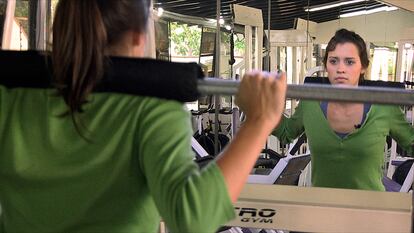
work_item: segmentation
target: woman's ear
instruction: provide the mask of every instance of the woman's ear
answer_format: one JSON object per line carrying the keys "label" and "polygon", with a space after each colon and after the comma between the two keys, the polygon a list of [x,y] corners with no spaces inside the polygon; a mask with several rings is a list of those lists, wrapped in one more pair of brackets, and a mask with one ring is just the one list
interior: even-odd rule
{"label": "woman's ear", "polygon": [[141,44],[145,44],[146,36],[146,34],[145,33],[133,32],[132,33],[133,45],[136,46],[140,46]]}
{"label": "woman's ear", "polygon": [[145,50],[146,38],[146,34],[144,33],[132,32],[132,40],[134,55],[141,57],[144,55]]}
{"label": "woman's ear", "polygon": [[364,67],[361,71],[361,73],[363,76],[366,72],[366,69]]}

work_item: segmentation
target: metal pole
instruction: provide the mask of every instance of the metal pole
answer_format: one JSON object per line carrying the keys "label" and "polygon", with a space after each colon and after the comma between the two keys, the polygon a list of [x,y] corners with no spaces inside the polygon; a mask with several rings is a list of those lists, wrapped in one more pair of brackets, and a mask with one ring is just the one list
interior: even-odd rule
{"label": "metal pole", "polygon": [[29,0],[29,41],[28,48],[31,50],[36,50],[37,38],[37,30],[39,30],[38,27],[37,20],[38,6],[39,8],[38,1],[36,0]]}
{"label": "metal pole", "polygon": [[[220,47],[221,43],[220,30],[220,19],[221,1],[217,0],[216,15],[216,34],[215,65],[215,76],[218,77],[220,76]],[[214,154],[217,155],[219,151],[218,144],[219,143],[218,138],[218,127],[220,102],[220,97],[221,96],[217,95],[221,93],[216,93],[215,98],[214,96],[215,115],[214,136]]]}
{"label": "metal pole", "polygon": [[1,31],[0,34],[2,34],[0,38],[0,44],[2,49],[11,49],[11,46],[13,22],[15,13],[15,9],[16,1],[7,1],[4,3],[6,8],[3,17],[2,25]]}
{"label": "metal pole", "polygon": [[[287,92],[287,98],[299,99],[335,101],[356,102],[367,102],[375,104],[409,105],[414,105],[414,92],[411,90],[407,90],[395,88],[363,87],[353,88],[355,87],[341,87],[328,85],[316,84],[295,85],[289,84]],[[209,78],[205,78],[204,80],[198,80],[198,92],[205,94],[214,94],[233,95],[237,93],[240,82],[232,80],[221,80]]]}
{"label": "metal pole", "polygon": [[271,15],[271,0],[268,0],[268,32],[266,48],[267,48],[267,58],[266,56],[267,61],[267,65],[266,69],[269,71],[271,71],[270,58],[270,31]]}

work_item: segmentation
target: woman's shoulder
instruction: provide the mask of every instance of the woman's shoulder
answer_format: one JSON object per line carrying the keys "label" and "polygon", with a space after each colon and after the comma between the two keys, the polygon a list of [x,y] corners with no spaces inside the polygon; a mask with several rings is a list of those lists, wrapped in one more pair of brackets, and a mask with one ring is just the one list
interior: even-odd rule
{"label": "woman's shoulder", "polygon": [[185,110],[184,105],[184,104],[178,101],[173,100],[161,99],[163,98],[146,97],[140,96],[138,98],[143,106],[146,108],[164,109],[169,110],[178,110],[183,111]]}
{"label": "woman's shoulder", "polygon": [[172,119],[187,119],[190,114],[186,109],[184,104],[180,102],[173,100],[168,100],[159,98],[149,97],[143,97],[141,96],[136,98],[138,101],[137,111],[139,111],[139,115],[149,117],[153,117],[157,118],[162,117],[168,117]]}
{"label": "woman's shoulder", "polygon": [[108,102],[115,101],[119,103],[117,104],[126,103],[130,106],[135,108],[139,106],[150,108],[176,108],[178,109],[183,108],[184,104],[181,102],[174,100],[165,99],[161,98],[144,96],[127,94],[119,93],[95,93],[93,97],[94,101],[100,99],[104,101],[110,101]]}
{"label": "woman's shoulder", "polygon": [[308,108],[312,109],[316,106],[320,106],[321,102],[322,101],[312,100],[301,100],[298,102],[298,106],[302,107],[303,108]]}
{"label": "woman's shoulder", "polygon": [[95,93],[91,98],[91,99],[85,107],[85,110],[89,110],[92,112],[105,112],[106,114],[110,114],[133,115],[139,118],[149,116],[156,116],[160,117],[164,115],[171,115],[173,114],[183,116],[190,113],[186,111],[183,103],[177,101],[158,98],[135,95],[120,94],[114,93]]}
{"label": "woman's shoulder", "polygon": [[402,111],[402,106],[396,105],[387,105],[377,104],[373,104],[372,103],[371,108],[377,112],[382,112],[393,113]]}
{"label": "woman's shoulder", "polygon": [[386,105],[372,104],[371,107],[369,114],[372,118],[373,117],[378,120],[379,119],[403,119],[404,114],[403,111],[402,106],[396,105]]}

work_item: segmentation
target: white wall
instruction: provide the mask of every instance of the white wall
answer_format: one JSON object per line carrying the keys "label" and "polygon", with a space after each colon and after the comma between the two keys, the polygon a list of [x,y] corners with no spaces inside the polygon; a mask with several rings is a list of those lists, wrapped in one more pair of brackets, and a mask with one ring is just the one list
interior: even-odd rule
{"label": "white wall", "polygon": [[317,27],[316,39],[315,43],[327,43],[334,34],[337,29],[342,28],[346,28],[354,31],[362,36],[366,41],[375,42],[399,42],[401,36],[406,29],[410,27],[414,27],[414,13],[404,10],[394,10],[396,11],[374,13],[374,14],[345,18],[341,18],[337,20],[318,24]]}
{"label": "white wall", "polygon": [[412,28],[406,28],[403,32],[400,38],[401,41],[413,41],[414,39],[414,27],[410,27]]}

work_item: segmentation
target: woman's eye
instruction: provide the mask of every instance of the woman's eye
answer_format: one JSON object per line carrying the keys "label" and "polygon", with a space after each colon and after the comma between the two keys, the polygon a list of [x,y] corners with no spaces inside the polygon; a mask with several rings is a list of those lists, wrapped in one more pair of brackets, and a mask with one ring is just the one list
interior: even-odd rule
{"label": "woman's eye", "polygon": [[352,60],[351,60],[347,60],[346,63],[348,65],[352,65],[356,62]]}
{"label": "woman's eye", "polygon": [[331,64],[336,64],[337,62],[338,61],[334,59],[330,59],[329,62]]}

